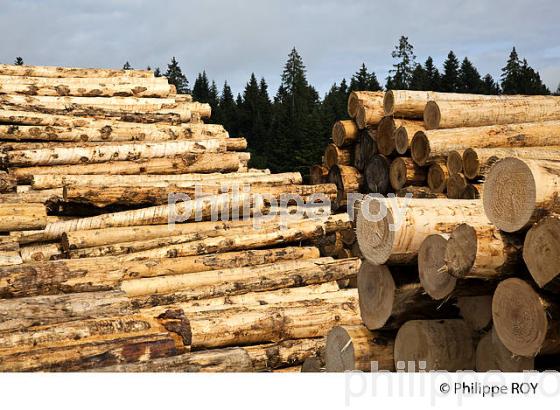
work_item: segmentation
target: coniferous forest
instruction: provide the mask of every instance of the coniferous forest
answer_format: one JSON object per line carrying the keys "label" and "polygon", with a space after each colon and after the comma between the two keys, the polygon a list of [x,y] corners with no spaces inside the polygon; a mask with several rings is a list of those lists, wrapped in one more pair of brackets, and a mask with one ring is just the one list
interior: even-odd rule
{"label": "coniferous forest", "polygon": [[[281,83],[277,91],[269,90],[266,80],[252,73],[242,93],[235,96],[227,81],[219,88],[215,81],[211,81],[204,71],[190,81],[174,56],[164,71],[155,67],[154,72],[156,76],[165,75],[180,93],[191,93],[195,101],[210,103],[212,110],[211,122],[221,124],[235,137],[246,137],[252,157],[250,167],[269,168],[274,172],[299,171],[306,175],[309,166],[320,162],[324,149],[330,138],[332,125],[336,120],[348,118],[347,103],[349,92],[356,90],[402,89],[485,94],[551,94],[550,90],[544,85],[538,72],[529,65],[527,60],[519,56],[514,46],[501,72],[500,78],[495,79],[489,74],[482,75],[466,56],[462,60],[451,50],[441,67],[429,56],[424,62],[417,61],[413,46],[406,36],[401,36],[391,55],[394,62],[384,83],[363,63],[348,81],[344,78],[338,83],[334,83],[323,98],[308,81],[303,57],[293,48],[289,54],[281,75]],[[128,61],[124,64],[123,69],[134,69]],[[23,64],[23,58],[17,57],[15,64]],[[560,84],[554,94],[560,95]]]}

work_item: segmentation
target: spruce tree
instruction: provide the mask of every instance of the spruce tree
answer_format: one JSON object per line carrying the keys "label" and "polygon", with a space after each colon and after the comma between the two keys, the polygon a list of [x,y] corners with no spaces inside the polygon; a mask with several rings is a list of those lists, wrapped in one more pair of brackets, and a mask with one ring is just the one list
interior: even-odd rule
{"label": "spruce tree", "polygon": [[[352,77],[350,84],[350,91],[376,91],[381,90],[381,87],[374,72],[369,73],[364,63],[363,62],[360,68]],[[345,84],[347,82],[344,80]]]}
{"label": "spruce tree", "polygon": [[175,85],[178,94],[182,94],[189,93],[189,84],[186,76],[183,74],[178,62],[174,56],[171,61],[168,65],[167,70],[165,76],[171,84]]}
{"label": "spruce tree", "polygon": [[480,93],[482,90],[482,80],[480,75],[478,71],[474,65],[470,61],[466,56],[461,64],[459,75],[459,86],[457,91],[463,93]]}
{"label": "spruce tree", "polygon": [[413,70],[409,88],[412,90],[431,90],[428,86],[428,78],[426,70],[420,64],[416,64],[415,68]]}
{"label": "spruce tree", "polygon": [[525,58],[521,67],[521,86],[520,93],[529,95],[550,94],[550,92],[546,86],[542,82],[541,78],[539,73],[529,66],[527,61]]}
{"label": "spruce tree", "polygon": [[224,84],[216,113],[216,123],[222,124],[226,130],[230,133],[231,136],[235,136],[238,134],[237,117],[237,108],[231,88],[226,81]]}
{"label": "spruce tree", "polygon": [[122,69],[125,70],[133,70],[133,68],[127,60],[124,65]]}
{"label": "spruce tree", "polygon": [[387,78],[386,89],[409,89],[415,65],[415,60],[416,58],[413,52],[413,46],[408,42],[408,37],[400,36],[399,43],[391,54],[392,57],[397,60]]}
{"label": "spruce tree", "polygon": [[450,51],[444,64],[444,72],[442,76],[441,83],[441,87],[443,91],[448,92],[457,92],[459,89],[459,75],[460,65],[459,61],[453,51]]}
{"label": "spruce tree", "polygon": [[426,74],[426,89],[432,91],[441,91],[441,76],[437,68],[434,64],[432,57],[428,57],[424,65],[424,70]]}
{"label": "spruce tree", "polygon": [[494,81],[493,77],[489,74],[486,74],[483,78],[480,92],[483,94],[492,95],[497,95],[501,93],[501,91],[500,87],[498,83]]}
{"label": "spruce tree", "polygon": [[161,71],[162,70],[158,67],[156,67],[154,71],[154,76],[156,77],[160,77],[162,76]]}
{"label": "spruce tree", "polygon": [[16,57],[15,62],[14,60],[14,65],[16,65],[20,66],[24,65],[24,61],[23,61],[22,57],[18,57],[20,56]]}
{"label": "spruce tree", "polygon": [[194,100],[199,102],[206,103],[210,101],[210,85],[205,71],[201,72],[203,73],[199,73],[194,83],[192,91],[192,96]]}
{"label": "spruce tree", "polygon": [[521,64],[515,47],[513,47],[505,67],[502,68],[501,85],[502,90],[504,94],[515,94],[519,93],[520,85],[522,82]]}

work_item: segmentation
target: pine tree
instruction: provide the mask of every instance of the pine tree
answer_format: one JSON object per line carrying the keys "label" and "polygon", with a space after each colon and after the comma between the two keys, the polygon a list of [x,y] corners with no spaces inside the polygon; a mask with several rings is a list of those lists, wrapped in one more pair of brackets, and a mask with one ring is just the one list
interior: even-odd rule
{"label": "pine tree", "polygon": [[466,56],[461,64],[459,75],[459,86],[457,91],[463,93],[480,93],[482,90],[482,80],[480,75],[478,71],[474,65],[470,61]]}
{"label": "pine tree", "polygon": [[424,70],[426,74],[426,89],[432,91],[441,91],[441,76],[437,68],[434,64],[432,57],[428,57],[424,65]]}
{"label": "pine tree", "polygon": [[18,57],[20,56],[16,57],[15,62],[14,60],[14,65],[16,65],[20,66],[24,65],[24,61],[23,61],[22,57]]}
{"label": "pine tree", "polygon": [[369,73],[364,63],[363,62],[360,68],[352,77],[350,84],[350,91],[376,91],[381,90],[381,87],[374,72]]}
{"label": "pine tree", "polygon": [[125,70],[133,70],[133,68],[127,60],[124,65],[122,69]]}
{"label": "pine tree", "polygon": [[442,90],[446,92],[457,92],[459,89],[459,75],[460,65],[459,61],[453,51],[450,51],[444,64],[444,72],[442,76],[441,85]]}
{"label": "pine tree", "polygon": [[519,90],[522,81],[521,64],[515,47],[513,47],[505,67],[502,68],[501,85],[504,94],[517,94]]}
{"label": "pine tree", "polygon": [[543,84],[539,73],[529,66],[527,61],[525,58],[521,67],[521,82],[522,86],[519,93],[528,95],[551,94],[547,87]]}
{"label": "pine tree", "polygon": [[409,89],[415,65],[415,60],[416,58],[413,52],[413,46],[408,42],[408,37],[400,36],[399,43],[391,54],[394,59],[398,61],[393,65],[394,69],[390,70],[390,74],[387,78],[386,89]]}
{"label": "pine tree", "polygon": [[227,131],[233,136],[238,135],[237,116],[237,108],[231,88],[226,81],[223,87],[218,106],[216,110],[216,123],[222,124]]}
{"label": "pine tree", "polygon": [[500,87],[498,83],[494,81],[493,77],[489,74],[486,74],[483,78],[480,92],[483,94],[492,95],[497,95],[501,93],[501,91]]}
{"label": "pine tree", "polygon": [[158,67],[156,67],[154,71],[154,76],[156,77],[160,77],[162,76],[161,71],[162,70]]}
{"label": "pine tree", "polygon": [[183,74],[178,62],[174,56],[168,66],[165,76],[168,78],[169,83],[175,85],[178,94],[182,94],[189,93],[189,83],[186,76]]}
{"label": "pine tree", "polygon": [[416,64],[416,65],[412,73],[412,75],[409,88],[412,90],[430,90],[428,87],[428,78],[426,70],[420,64]]}
{"label": "pine tree", "polygon": [[203,73],[199,73],[197,77],[193,86],[192,92],[192,96],[194,100],[199,102],[206,103],[210,101],[210,85],[205,71],[201,72]]}

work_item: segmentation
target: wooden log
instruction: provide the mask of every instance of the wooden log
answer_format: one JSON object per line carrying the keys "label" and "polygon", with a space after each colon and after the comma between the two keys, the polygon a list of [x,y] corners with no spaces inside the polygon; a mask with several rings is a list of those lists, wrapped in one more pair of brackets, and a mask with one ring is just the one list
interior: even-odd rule
{"label": "wooden log", "polygon": [[462,278],[466,277],[473,278],[479,278],[491,280],[518,273],[521,271],[523,243],[519,236],[504,233],[492,225],[479,225],[471,226],[467,224],[460,224],[452,232],[446,248],[445,259],[448,272],[455,277]]}
{"label": "wooden log", "polygon": [[325,166],[329,169],[336,165],[351,165],[353,161],[352,156],[352,151],[348,148],[340,148],[333,144],[329,144],[326,149],[324,155]]}
{"label": "wooden log", "polygon": [[399,143],[399,148],[403,155],[408,149],[410,141],[416,132],[424,129],[420,122],[407,120],[396,119],[392,116],[385,116],[379,123],[377,127],[377,141],[379,152],[380,153],[387,156],[394,154],[396,152],[401,153],[397,151],[397,130],[400,130]]}
{"label": "wooden log", "polygon": [[462,199],[464,196],[466,191],[469,184],[465,176],[461,173],[457,173],[455,174],[451,174],[447,180],[447,195],[449,199]]}
{"label": "wooden log", "polygon": [[49,244],[29,245],[20,248],[20,254],[23,262],[44,261],[54,259],[62,254],[62,248],[60,244],[56,243],[51,243]]}
{"label": "wooden log", "polygon": [[396,197],[404,197],[408,195],[412,198],[438,198],[442,199],[443,198],[447,198],[446,194],[440,193],[436,193],[432,191],[429,187],[413,186],[409,186],[401,189],[396,192]]}
{"label": "wooden log", "polygon": [[502,159],[509,157],[515,157],[525,159],[532,159],[556,161],[560,160],[560,147],[552,146],[550,147],[529,147],[525,148],[521,147],[509,148],[469,148],[464,151],[463,156],[464,173],[467,178],[471,179],[475,179],[483,177],[488,173],[493,164]]}
{"label": "wooden log", "polygon": [[302,365],[301,372],[304,373],[318,373],[323,372],[325,368],[325,364],[321,357],[319,356],[310,356],[305,359]]}
{"label": "wooden log", "polygon": [[48,66],[16,65],[0,64],[0,71],[3,75],[33,77],[58,78],[138,78],[154,78],[154,71],[146,70],[134,70],[112,69],[88,68],[78,68],[68,67]]}
{"label": "wooden log", "polygon": [[471,127],[544,121],[560,120],[560,97],[541,97],[536,100],[529,98],[489,100],[441,101],[429,101],[426,105],[424,112],[424,125],[426,129]]}
{"label": "wooden log", "polygon": [[356,225],[356,234],[361,251],[367,260],[374,264],[394,263],[409,264],[415,262],[420,245],[426,237],[432,234],[450,233],[459,223],[487,223],[480,201],[434,199],[411,199],[398,197],[389,199],[373,198],[368,198],[359,204]]}
{"label": "wooden log", "polygon": [[545,215],[552,212],[560,212],[560,202],[557,194],[560,189],[560,163],[551,161],[529,160],[524,160],[516,158],[505,158],[494,165],[488,174],[484,186],[484,194],[483,198],[484,208],[489,220],[499,228],[507,232],[514,232],[525,228]]}
{"label": "wooden log", "polygon": [[43,229],[47,224],[46,206],[40,204],[24,203],[0,203],[0,231],[6,232],[9,231],[19,231],[33,229]]}
{"label": "wooden log", "polygon": [[523,247],[523,258],[531,275],[537,284],[542,288],[551,282],[560,275],[560,238],[558,234],[560,231],[560,217],[556,215],[543,218],[530,228],[526,236]]}
{"label": "wooden log", "polygon": [[476,331],[482,331],[488,328],[492,322],[492,294],[487,295],[475,296],[463,296],[457,298],[457,305],[460,311],[460,315],[471,328]]}
{"label": "wooden log", "polygon": [[17,181],[14,175],[1,171],[0,172],[0,193],[6,193],[16,191]]}
{"label": "wooden log", "polygon": [[363,166],[364,168],[369,159],[374,155],[378,153],[377,142],[377,134],[376,130],[370,128],[361,131],[360,136],[361,157],[363,162]]}
{"label": "wooden log", "polygon": [[99,163],[114,161],[134,160],[152,158],[159,158],[192,153],[215,152],[225,151],[223,140],[211,139],[207,140],[166,142],[160,143],[142,143],[115,145],[99,145],[94,147],[54,148],[49,148],[14,151],[8,151],[6,155],[9,166],[65,165],[70,164]]}
{"label": "wooden log", "polygon": [[11,204],[23,206],[27,204],[31,205],[32,204],[47,206],[47,208],[51,208],[50,204],[55,204],[61,201],[63,197],[63,188],[54,188],[56,189],[40,190],[30,190],[26,192],[2,194],[0,196],[0,203],[7,205]]}
{"label": "wooden log", "polygon": [[356,168],[349,166],[334,166],[330,168],[328,178],[330,183],[334,183],[337,188],[336,209],[341,208],[347,205],[348,194],[359,192],[364,182],[364,177]]}
{"label": "wooden log", "polygon": [[142,80],[129,80],[105,78],[92,78],[84,79],[68,78],[58,79],[35,77],[23,77],[0,75],[0,94],[19,94],[33,96],[67,96],[90,97],[133,97],[166,98],[171,97],[176,93],[175,87],[171,85],[163,78],[155,78],[148,81]]}
{"label": "wooden log", "polygon": [[314,240],[314,245],[320,250],[321,256],[326,256],[337,257],[343,249],[344,245],[342,241],[342,236],[340,232],[334,232],[336,233],[329,234],[323,237],[320,237]]}
{"label": "wooden log", "polygon": [[514,355],[504,346],[496,335],[494,331],[491,330],[482,337],[478,343],[476,349],[476,372],[483,372],[495,371],[504,372],[521,372],[534,370],[534,358],[530,358]]}
{"label": "wooden log", "polygon": [[288,367],[301,363],[309,357],[319,352],[324,346],[324,340],[320,338],[309,339],[287,340],[282,342],[242,347],[206,350],[191,352],[176,356],[156,359],[145,362],[124,364],[105,367],[95,371],[108,372],[215,372],[259,372]]}
{"label": "wooden log", "polygon": [[364,105],[369,107],[376,108],[377,112],[382,112],[382,105],[384,92],[380,91],[354,91],[350,93],[348,100],[347,108],[349,116],[354,119],[358,116],[359,108]]}
{"label": "wooden log", "polygon": [[412,141],[411,150],[412,157],[418,165],[423,165],[430,160],[446,156],[452,150],[464,150],[468,148],[529,147],[560,146],[560,121],[545,121],[537,119],[542,122],[485,126],[434,130],[420,131],[415,134]]}
{"label": "wooden log", "polygon": [[543,295],[536,292],[530,284],[518,278],[510,278],[501,282],[494,293],[492,309],[494,328],[497,335],[506,348],[514,354],[527,357],[533,357],[537,354],[558,354],[560,350],[560,344],[557,333],[559,314],[560,310],[556,302]]}
{"label": "wooden log", "polygon": [[23,263],[23,259],[20,255],[19,251],[15,250],[3,250],[1,251],[0,252],[0,267],[4,266],[8,266],[19,265]]}
{"label": "wooden log", "polygon": [[382,106],[375,103],[368,105],[364,103],[359,105],[355,121],[359,129],[364,129],[368,127],[378,125],[385,115]]}
{"label": "wooden log", "polygon": [[483,184],[473,184],[469,183],[466,187],[461,198],[462,199],[466,199],[470,200],[475,199],[482,199],[483,197]]}
{"label": "wooden log", "polygon": [[337,147],[341,147],[351,145],[356,142],[359,132],[358,128],[354,121],[350,120],[341,120],[335,122],[332,131],[332,139],[334,143]]}
{"label": "wooden log", "polygon": [[431,164],[428,170],[427,178],[427,182],[429,187],[432,192],[438,193],[442,193],[446,191],[449,177],[449,172],[446,164],[440,161],[436,161]]}
{"label": "wooden log", "polygon": [[325,356],[326,372],[333,372],[356,371],[373,372],[381,370],[394,371],[394,361],[393,357],[394,339],[391,338],[377,332],[372,332],[362,325],[356,325],[352,326],[337,326],[330,330],[326,337]]}
{"label": "wooden log", "polygon": [[[64,188],[64,201],[69,202],[83,203],[102,207],[112,205],[156,205],[167,204],[171,195],[176,194],[185,194],[192,198],[217,195],[224,193],[224,185],[204,185],[192,187],[179,187],[171,185],[167,187],[145,187],[141,186],[133,187],[97,187],[71,186]],[[257,185],[247,186],[254,195],[270,195],[276,198],[295,196],[301,199],[308,198],[313,195],[321,194],[327,197],[336,198],[337,188],[335,184],[322,184],[318,185],[298,185],[276,186]],[[226,187],[226,192],[246,192],[246,187],[238,186]]]}
{"label": "wooden log", "polygon": [[447,160],[446,164],[450,175],[458,174],[459,173],[463,173],[463,152],[461,151],[453,150],[448,153]]}
{"label": "wooden log", "polygon": [[328,173],[329,169],[326,167],[322,165],[313,165],[310,169],[310,183],[313,185],[326,183],[328,180]]}
{"label": "wooden log", "polygon": [[388,193],[390,189],[390,182],[389,177],[391,161],[383,155],[379,154],[374,154],[366,164],[364,171],[364,179],[365,187],[368,192],[384,194]]}
{"label": "wooden log", "polygon": [[406,186],[421,186],[425,184],[427,179],[427,173],[425,168],[418,167],[412,160],[411,158],[403,157],[398,157],[392,160],[390,167],[389,175],[391,186],[396,192]]}
{"label": "wooden log", "polygon": [[[475,366],[475,354],[471,331],[463,320],[454,319],[437,321],[431,320],[419,320],[409,321],[399,329],[395,342],[394,359],[398,370],[398,362],[405,363],[411,361],[419,366],[422,370],[432,371],[441,370],[451,371],[474,370]],[[425,366],[420,367],[422,361]]]}
{"label": "wooden log", "polygon": [[32,188],[38,190],[42,190],[67,186],[138,186],[140,185],[145,186],[160,187],[169,185],[184,186],[192,186],[198,182],[215,183],[220,180],[225,186],[235,183],[255,183],[263,185],[265,184],[273,186],[278,185],[302,184],[302,178],[300,173],[293,173],[271,174],[260,172],[243,172],[241,173],[215,173],[205,174],[199,173],[177,174],[147,175],[112,175],[108,174],[94,175],[73,175],[41,174],[33,175]]}

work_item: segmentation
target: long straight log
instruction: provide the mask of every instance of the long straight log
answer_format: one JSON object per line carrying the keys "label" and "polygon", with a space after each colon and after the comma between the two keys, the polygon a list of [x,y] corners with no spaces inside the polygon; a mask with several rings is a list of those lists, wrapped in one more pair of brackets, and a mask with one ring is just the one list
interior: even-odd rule
{"label": "long straight log", "polygon": [[449,233],[460,223],[488,223],[480,200],[446,200],[395,198],[382,199],[368,197],[359,205],[356,226],[356,233],[361,250],[366,259],[374,264],[393,263],[400,263],[409,264],[415,262],[420,245],[427,236],[433,234]]}
{"label": "long straight log", "polygon": [[507,232],[514,232],[529,226],[531,222],[535,222],[547,213],[560,212],[560,202],[558,195],[560,188],[560,162],[533,160],[526,160],[510,157],[499,161],[495,164],[487,175],[484,187],[484,193],[483,198],[484,208],[489,220],[499,228]]}
{"label": "long straight log", "polygon": [[154,72],[149,70],[135,70],[113,69],[89,68],[76,68],[70,67],[48,66],[16,65],[0,64],[0,72],[5,75],[16,76],[41,77],[50,78],[117,78],[121,77],[126,78],[141,78],[154,79]]}
{"label": "long straight log", "polygon": [[552,96],[546,97],[541,96],[536,99],[525,98],[489,100],[441,101],[429,101],[426,105],[424,112],[424,124],[426,129],[471,127],[504,124],[524,123],[542,121],[560,120],[560,98]]}
{"label": "long straight log", "polygon": [[523,258],[531,275],[535,281],[541,288],[547,285],[560,275],[560,237],[558,234],[560,231],[560,218],[557,214],[542,219],[530,228],[526,236],[523,247]]}
{"label": "long straight log", "polygon": [[394,356],[397,369],[399,368],[398,363],[406,364],[411,361],[416,366],[420,367],[420,362],[424,362],[423,370],[428,371],[443,370],[450,371],[475,370],[475,358],[474,343],[470,328],[461,319],[435,321],[431,320],[416,320],[408,322],[399,329],[395,342]]}
{"label": "long straight log", "polygon": [[560,121],[542,121],[545,119],[536,119],[540,122],[499,125],[494,125],[474,127],[419,131],[414,136],[411,147],[412,157],[418,165],[422,165],[435,158],[446,157],[452,150],[464,150],[468,148],[526,147],[553,146],[560,146]]}
{"label": "long straight log", "polygon": [[509,148],[469,148],[464,151],[463,156],[463,166],[465,176],[470,179],[474,179],[484,177],[488,172],[494,163],[506,157],[515,157],[523,159],[534,159],[556,161],[560,161],[560,146],[552,146],[550,147],[529,147],[525,148],[521,147]]}
{"label": "long straight log", "polygon": [[20,231],[34,229],[41,229],[46,227],[47,223],[47,216],[45,206],[40,204],[24,203],[0,203],[0,231],[4,232],[11,231]]}
{"label": "long straight log", "polygon": [[390,371],[394,371],[394,361],[393,357],[394,339],[378,332],[372,332],[362,325],[354,326],[336,326],[327,334],[325,350],[325,363],[327,372],[361,371],[368,372],[383,370]]}
{"label": "long straight log", "polygon": [[[24,192],[1,194],[0,197],[0,203],[7,204],[18,204],[22,206],[26,204],[48,204],[53,203],[55,204],[62,200],[63,196],[63,188],[53,188],[55,189],[39,190],[31,190]],[[31,228],[25,228],[26,230]]]}
{"label": "long straight log", "polygon": [[494,328],[500,340],[508,350],[517,355],[528,357],[533,357],[537,354],[558,354],[560,350],[560,341],[557,335],[560,316],[560,307],[556,302],[545,296],[536,292],[530,284],[518,278],[511,278],[503,281],[499,284],[494,294],[492,307]]}

